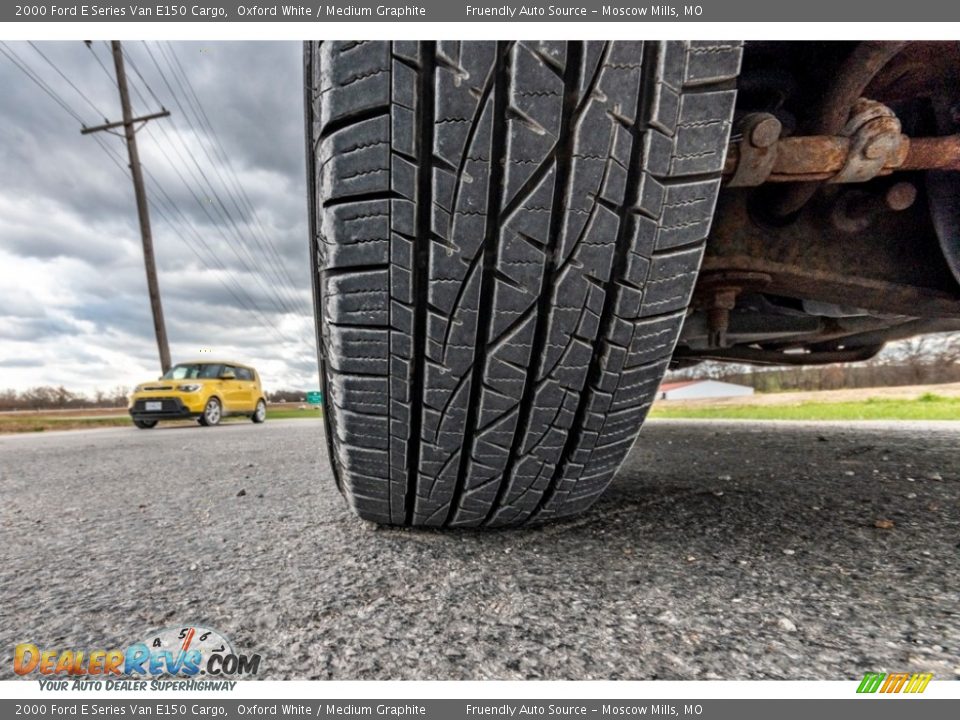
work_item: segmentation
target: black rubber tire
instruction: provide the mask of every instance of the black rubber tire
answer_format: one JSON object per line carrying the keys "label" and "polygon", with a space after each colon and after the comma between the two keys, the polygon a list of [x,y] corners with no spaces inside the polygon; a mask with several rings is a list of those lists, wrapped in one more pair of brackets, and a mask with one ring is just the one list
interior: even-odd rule
{"label": "black rubber tire", "polygon": [[[215,397],[211,397],[206,404],[203,412],[198,419],[199,424],[205,427],[215,426],[220,424],[223,416],[223,407],[221,401]],[[211,420],[208,416],[209,415],[208,411],[212,404],[216,404],[219,405],[219,410],[214,419]]]}
{"label": "black rubber tire", "polygon": [[337,484],[359,516],[382,524],[437,526],[503,526],[567,516],[584,510],[605,490],[636,437],[670,359],[691,295],[717,196],[729,132],[741,52],[739,44],[718,42],[373,42],[306,43],[308,166],[318,339],[329,452]]}
{"label": "black rubber tire", "polygon": [[144,420],[134,419],[133,422],[136,427],[140,429],[152,429],[158,424],[158,420]]}
{"label": "black rubber tire", "polygon": [[[250,416],[253,423],[258,424],[265,422],[266,418],[266,402],[262,399],[258,401],[254,414]],[[262,404],[264,411],[262,416],[259,415],[259,409]]]}

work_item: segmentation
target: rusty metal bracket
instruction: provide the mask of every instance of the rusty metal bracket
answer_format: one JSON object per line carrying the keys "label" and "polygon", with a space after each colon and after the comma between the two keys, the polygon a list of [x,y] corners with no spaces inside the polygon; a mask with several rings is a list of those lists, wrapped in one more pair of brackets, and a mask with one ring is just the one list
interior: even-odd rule
{"label": "rusty metal bracket", "polygon": [[901,139],[901,126],[899,120],[890,108],[878,102],[862,98],[855,103],[848,122],[841,132],[842,136],[850,137],[851,141],[844,165],[834,176],[827,180],[828,183],[847,183],[866,182],[878,176],[887,164],[893,164],[899,155]]}
{"label": "rusty metal bracket", "polygon": [[899,121],[891,110],[882,104],[867,100],[860,100],[842,135],[779,137],[781,129],[779,121],[771,115],[760,113],[747,115],[741,120],[739,138],[729,145],[723,172],[727,187],[752,187],[767,183],[821,182],[830,183],[851,183],[862,182],[899,171],[934,170],[960,171],[960,135],[936,137],[912,138],[902,134]]}
{"label": "rusty metal bracket", "polygon": [[741,137],[738,146],[738,160],[735,171],[727,184],[732,187],[747,187],[759,185],[765,182],[771,174],[776,161],[778,143],[783,126],[776,117],[767,113],[753,113],[743,117],[738,124],[738,133]]}

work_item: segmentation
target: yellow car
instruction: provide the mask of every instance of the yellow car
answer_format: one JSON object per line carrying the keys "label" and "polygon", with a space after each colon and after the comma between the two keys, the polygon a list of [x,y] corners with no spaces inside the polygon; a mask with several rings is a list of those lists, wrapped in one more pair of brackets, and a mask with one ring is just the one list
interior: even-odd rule
{"label": "yellow car", "polygon": [[251,367],[234,362],[220,361],[198,361],[176,364],[157,381],[138,385],[130,396],[128,409],[136,427],[143,429],[153,428],[161,420],[195,418],[204,426],[218,425],[224,416],[239,415],[250,417],[254,423],[262,423],[266,418],[266,404],[257,372]]}

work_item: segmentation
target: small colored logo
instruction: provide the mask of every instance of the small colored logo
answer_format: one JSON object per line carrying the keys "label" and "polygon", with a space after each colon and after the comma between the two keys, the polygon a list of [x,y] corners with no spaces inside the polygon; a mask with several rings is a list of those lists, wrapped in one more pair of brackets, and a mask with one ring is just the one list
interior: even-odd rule
{"label": "small colored logo", "polygon": [[21,676],[36,672],[44,676],[80,676],[175,677],[254,675],[259,671],[260,654],[249,655],[237,653],[228,639],[216,630],[197,626],[164,628],[122,649],[43,649],[32,643],[17,644],[14,653],[14,672]]}
{"label": "small colored logo", "polygon": [[888,694],[899,693],[922,694],[933,677],[933,673],[892,673],[888,674],[880,673],[866,673],[856,692],[861,693],[883,693]]}

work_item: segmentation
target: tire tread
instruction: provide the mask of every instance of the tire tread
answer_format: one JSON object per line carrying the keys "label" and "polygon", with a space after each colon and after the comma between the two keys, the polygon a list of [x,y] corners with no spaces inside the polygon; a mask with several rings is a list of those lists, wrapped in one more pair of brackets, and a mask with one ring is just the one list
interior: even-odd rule
{"label": "tire tread", "polygon": [[411,42],[307,43],[309,175],[314,213],[315,282],[330,454],[341,489],[354,510],[366,519],[388,524],[445,526],[512,525],[576,514],[599,498],[632,445],[672,354],[693,288],[717,195],[732,113],[741,46],[722,42]]}

